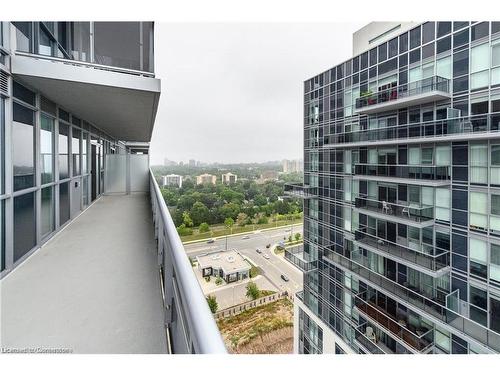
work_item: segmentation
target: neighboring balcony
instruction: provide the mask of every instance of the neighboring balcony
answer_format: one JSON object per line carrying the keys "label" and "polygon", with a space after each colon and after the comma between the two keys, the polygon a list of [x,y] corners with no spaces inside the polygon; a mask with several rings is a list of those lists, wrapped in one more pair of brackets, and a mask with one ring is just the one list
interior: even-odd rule
{"label": "neighboring balcony", "polygon": [[382,239],[370,234],[366,233],[366,228],[361,228],[355,231],[355,240],[358,245],[368,250],[396,260],[418,269],[425,273],[430,274],[434,277],[438,277],[449,270],[450,264],[450,251],[436,248],[437,254],[430,254],[386,240]]}
{"label": "neighboring balcony", "polygon": [[290,262],[304,272],[308,272],[314,269],[317,269],[318,265],[318,260],[312,261],[307,259],[306,255],[303,250],[303,245],[296,246],[285,249],[284,257]]}
{"label": "neighboring balcony", "polygon": [[[371,301],[367,301],[367,292],[362,292],[355,296],[355,306],[362,317],[378,326],[395,340],[405,347],[405,349],[401,348],[403,352],[420,353],[427,353],[433,348],[433,331],[421,326],[416,328],[410,324],[407,317],[403,315],[393,316],[382,307]],[[372,335],[372,340],[377,340],[376,336]]]}
{"label": "neighboring balcony", "polygon": [[396,181],[393,179],[410,180],[415,180],[415,183],[422,180],[426,180],[440,184],[448,184],[450,180],[450,166],[418,165],[407,165],[385,164],[355,164],[354,173],[354,177],[361,179],[357,176],[367,176],[362,179],[379,180],[389,179],[392,181]]}
{"label": "neighboring balcony", "polygon": [[14,348],[58,348],[67,349],[74,353],[227,353],[224,344],[181,242],[154,177],[145,175],[150,195],[143,193],[102,196],[44,245],[0,281],[2,295],[1,332],[2,347]]}
{"label": "neighboring balcony", "polygon": [[288,183],[284,185],[284,193],[289,196],[302,199],[307,199],[314,198],[318,196],[318,188],[298,183]]}
{"label": "neighboring balcony", "polygon": [[500,353],[500,334],[493,331],[476,322],[465,317],[446,307],[443,303],[427,297],[421,292],[417,290],[413,290],[398,283],[369,269],[367,265],[361,265],[342,255],[332,252],[328,252],[330,253],[322,258],[326,261],[331,262],[335,265],[355,273],[360,277],[360,279],[384,294],[398,301],[402,301],[412,307],[418,313],[427,315],[437,320],[458,332],[460,332],[488,348],[492,352]]}
{"label": "neighboring balcony", "polygon": [[335,137],[335,143],[384,142],[382,141],[399,140],[397,141],[425,138],[450,137],[453,136],[466,136],[477,135],[489,132],[498,132],[500,129],[500,113],[496,113],[485,115],[478,115],[437,120],[407,124],[401,124],[393,126],[370,129],[364,129],[340,134]]}
{"label": "neighboring balcony", "polygon": [[450,98],[449,80],[439,76],[434,76],[422,80],[393,87],[373,93],[368,93],[356,99],[355,108],[355,112],[359,114],[372,114],[385,111],[394,110],[401,108],[429,103]]}
{"label": "neighboring balcony", "polygon": [[368,323],[369,322],[365,322],[356,327],[355,328],[355,341],[362,350],[369,354],[394,354],[396,353],[383,343],[380,339],[380,335],[373,326]]}
{"label": "neighboring balcony", "polygon": [[355,206],[358,211],[368,214],[373,213],[400,218],[410,222],[421,223],[429,222],[434,220],[434,207],[430,205],[426,205],[410,203],[406,204],[398,204],[393,202],[381,201],[376,200],[363,197],[357,197],[355,200]]}

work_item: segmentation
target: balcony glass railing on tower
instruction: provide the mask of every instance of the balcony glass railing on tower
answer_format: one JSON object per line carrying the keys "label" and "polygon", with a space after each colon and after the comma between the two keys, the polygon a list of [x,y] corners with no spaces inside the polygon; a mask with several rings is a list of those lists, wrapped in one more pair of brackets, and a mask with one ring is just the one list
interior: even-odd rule
{"label": "balcony glass railing on tower", "polygon": [[334,252],[330,252],[322,258],[357,274],[375,288],[383,292],[392,294],[405,301],[418,310],[424,312],[446,324],[467,335],[488,347],[493,351],[500,352],[500,334],[492,331],[482,325],[459,314],[455,311],[438,302],[423,295],[419,292],[404,286],[399,283],[377,273],[371,270],[366,266],[353,261],[343,255]]}
{"label": "balcony glass railing on tower", "polygon": [[364,245],[383,252],[389,255],[414,264],[430,271],[436,272],[450,266],[450,254],[449,250],[440,249],[431,247],[434,253],[416,249],[393,242],[386,239],[382,239],[372,234],[369,234],[367,227],[361,227],[360,229],[355,231],[355,240],[360,246]]}
{"label": "balcony glass railing on tower", "polygon": [[304,252],[303,244],[285,249],[284,257],[293,264],[299,268],[304,272],[308,272],[312,270],[317,268],[318,264],[318,260],[309,260],[309,255]]}
{"label": "balcony glass railing on tower", "polygon": [[434,206],[414,203],[407,203],[407,204],[383,201],[380,201],[361,196],[355,197],[355,207],[358,208],[370,211],[387,215],[394,216],[417,222],[423,222],[433,220],[434,216]]}
{"label": "balcony glass railing on tower", "polygon": [[373,176],[380,177],[388,177],[408,179],[443,181],[450,180],[450,168],[447,166],[421,165],[407,165],[385,164],[355,164],[355,175]]}
{"label": "balcony glass railing on tower", "polygon": [[291,196],[304,199],[312,198],[317,197],[318,193],[318,188],[298,183],[288,183],[284,185],[284,191],[285,195]]}
{"label": "balcony glass railing on tower", "polygon": [[367,129],[362,129],[351,131],[347,131],[337,135],[332,135],[331,143],[349,143],[360,142],[383,141],[395,139],[429,138],[465,134],[478,134],[488,132],[498,132],[500,129],[500,113],[495,113],[434,120],[409,124],[401,124],[392,126]]}
{"label": "balcony glass railing on tower", "polygon": [[370,298],[366,297],[369,295],[364,291],[355,296],[355,305],[361,315],[366,319],[378,325],[391,336],[396,339],[402,341],[407,348],[406,351],[417,353],[427,352],[433,346],[433,330],[423,325],[414,326],[410,321],[407,315],[402,314],[402,310],[393,314],[387,311],[385,307],[378,303],[374,295]]}
{"label": "balcony glass railing on tower", "polygon": [[404,84],[397,86],[395,82],[387,87],[380,87],[378,92],[374,93],[368,92],[362,93],[360,97],[356,99],[355,107],[357,113],[374,113],[381,111],[396,109],[402,107],[409,106],[431,102],[449,97],[449,80],[439,76],[433,76],[419,81]]}

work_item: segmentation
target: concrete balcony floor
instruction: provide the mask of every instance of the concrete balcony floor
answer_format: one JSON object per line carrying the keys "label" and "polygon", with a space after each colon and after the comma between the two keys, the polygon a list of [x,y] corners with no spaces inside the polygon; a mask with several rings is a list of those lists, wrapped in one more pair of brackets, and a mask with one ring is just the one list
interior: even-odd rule
{"label": "concrete balcony floor", "polygon": [[166,336],[163,321],[163,305],[157,265],[157,259],[150,206],[147,195],[103,196],[64,229],[4,278],[0,283],[1,301],[1,335],[0,346],[4,348],[66,348],[75,353],[167,353]]}

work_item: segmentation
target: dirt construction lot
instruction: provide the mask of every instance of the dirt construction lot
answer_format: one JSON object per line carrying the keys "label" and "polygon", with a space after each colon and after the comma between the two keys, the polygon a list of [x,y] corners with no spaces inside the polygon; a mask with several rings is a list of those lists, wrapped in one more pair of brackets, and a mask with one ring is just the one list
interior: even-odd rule
{"label": "dirt construction lot", "polygon": [[293,352],[293,304],[285,298],[281,300],[246,311],[234,317],[222,319],[217,322],[229,352],[239,354],[287,354]]}

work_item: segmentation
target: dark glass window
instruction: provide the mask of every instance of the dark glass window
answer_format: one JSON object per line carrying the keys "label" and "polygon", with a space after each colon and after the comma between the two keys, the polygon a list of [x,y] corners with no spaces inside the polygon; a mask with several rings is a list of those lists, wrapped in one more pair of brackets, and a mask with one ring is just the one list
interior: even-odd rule
{"label": "dark glass window", "polygon": [[481,22],[471,28],[471,39],[472,41],[488,36],[489,32],[489,22]]}
{"label": "dark glass window", "polygon": [[369,71],[369,77],[372,78],[377,76],[377,66],[370,68]]}
{"label": "dark glass window", "polygon": [[35,206],[35,192],[25,194],[14,198],[14,236],[13,240],[14,250],[14,262],[17,261],[32,249],[36,244]]}
{"label": "dark glass window", "polygon": [[452,190],[452,208],[454,209],[467,210],[468,208],[468,194],[466,190]]}
{"label": "dark glass window", "polygon": [[404,33],[399,36],[399,52],[402,53],[407,51],[408,49],[408,33]]}
{"label": "dark glass window", "polygon": [[495,331],[495,332],[500,333],[500,299],[496,298],[494,298],[490,296],[490,328]]}
{"label": "dark glass window", "polygon": [[437,25],[437,36],[438,38],[447,34],[451,32],[451,22],[438,22]]}
{"label": "dark glass window", "polygon": [[457,22],[453,22],[453,31],[459,30],[460,29],[464,27],[469,25],[469,22],[461,21],[455,21]]}
{"label": "dark glass window", "polygon": [[407,83],[408,81],[408,71],[406,70],[399,72],[399,85],[402,85]]}
{"label": "dark glass window", "polygon": [[464,45],[468,43],[469,41],[469,30],[468,28],[464,30],[453,34],[453,47],[456,48]]}
{"label": "dark glass window", "polygon": [[458,254],[465,256],[467,256],[467,238],[468,237],[453,233],[452,237],[452,241],[453,245],[451,248],[452,252]]}
{"label": "dark glass window", "polygon": [[410,33],[410,49],[420,46],[421,42],[421,28],[419,25],[418,27],[411,30]]}
{"label": "dark glass window", "polygon": [[34,111],[27,108],[16,103],[13,103],[13,117],[14,121],[12,124],[12,153],[13,175],[14,191],[25,189],[35,185],[35,156]]}
{"label": "dark glass window", "polygon": [[137,70],[141,70],[141,53],[140,22],[94,22],[94,54],[96,63],[104,65],[113,66]]}
{"label": "dark glass window", "polygon": [[408,64],[408,55],[407,53],[399,56],[399,66],[402,67],[407,66]]}
{"label": "dark glass window", "polygon": [[491,25],[491,34],[492,34],[496,33],[500,31],[500,22],[492,22]]}
{"label": "dark glass window", "polygon": [[452,149],[452,164],[455,165],[468,165],[468,149],[467,145],[461,145],[457,146],[453,146]]}
{"label": "dark glass window", "polygon": [[360,69],[366,69],[368,66],[368,52],[366,52],[361,55],[360,64]]}
{"label": "dark glass window", "polygon": [[434,43],[432,43],[423,47],[422,48],[422,60],[434,56]]}
{"label": "dark glass window", "polygon": [[455,270],[459,270],[465,273],[467,272],[467,258],[460,256],[461,255],[452,254],[452,266]]}
{"label": "dark glass window", "polygon": [[453,55],[453,77],[462,76],[460,75],[468,74],[469,70],[469,52],[468,50],[464,50]]}
{"label": "dark glass window", "polygon": [[352,72],[355,73],[359,71],[359,58],[358,56],[354,58],[353,57],[352,64]]}
{"label": "dark glass window", "polygon": [[369,51],[369,58],[370,66],[372,66],[376,64],[377,62],[377,48],[374,48]]}
{"label": "dark glass window", "polygon": [[59,179],[64,179],[69,177],[69,145],[68,147],[69,139],[69,127],[65,124],[59,122],[59,134],[58,138],[59,154]]}
{"label": "dark glass window", "polygon": [[449,37],[446,37],[437,41],[436,50],[437,48],[437,54],[447,51],[451,49],[451,36],[447,36]]}
{"label": "dark glass window", "polygon": [[32,32],[32,22],[13,22],[13,24],[16,28],[16,44],[17,50],[25,52],[32,52],[32,39],[33,41]]}
{"label": "dark glass window", "polygon": [[13,84],[13,96],[18,99],[23,101],[24,102],[33,106],[35,106],[36,102],[36,98],[35,93],[26,88],[18,83],[14,81]]}
{"label": "dark glass window", "polygon": [[379,74],[383,74],[393,70],[397,69],[397,58],[394,58],[392,59],[380,64],[378,68],[378,70]]}
{"label": "dark glass window", "polygon": [[455,225],[463,226],[466,227],[468,222],[467,212],[457,210],[453,209],[452,212],[452,223]]}
{"label": "dark glass window", "polygon": [[59,109],[59,117],[60,119],[65,121],[69,123],[70,119],[69,113],[61,109]]}
{"label": "dark glass window", "polygon": [[453,79],[453,92],[455,93],[468,90],[468,76],[464,76],[462,77],[461,77]]}
{"label": "dark glass window", "polygon": [[410,64],[420,61],[420,57],[421,49],[419,48],[410,52]]}
{"label": "dark glass window", "polygon": [[365,70],[360,73],[360,82],[364,82],[368,80],[368,70]]}
{"label": "dark glass window", "polygon": [[422,27],[422,43],[425,44],[435,39],[435,22],[426,22]]}
{"label": "dark glass window", "polygon": [[60,225],[62,225],[68,221],[70,217],[70,212],[69,189],[69,182],[65,182],[67,183],[61,183],[59,186],[59,199],[60,203],[59,207],[60,221]]}
{"label": "dark glass window", "polygon": [[387,58],[387,43],[384,43],[378,47],[378,61],[379,63],[385,61]]}
{"label": "dark glass window", "polygon": [[388,42],[388,49],[389,49],[388,53],[388,57],[391,58],[397,55],[398,53],[398,38],[394,38]]}

